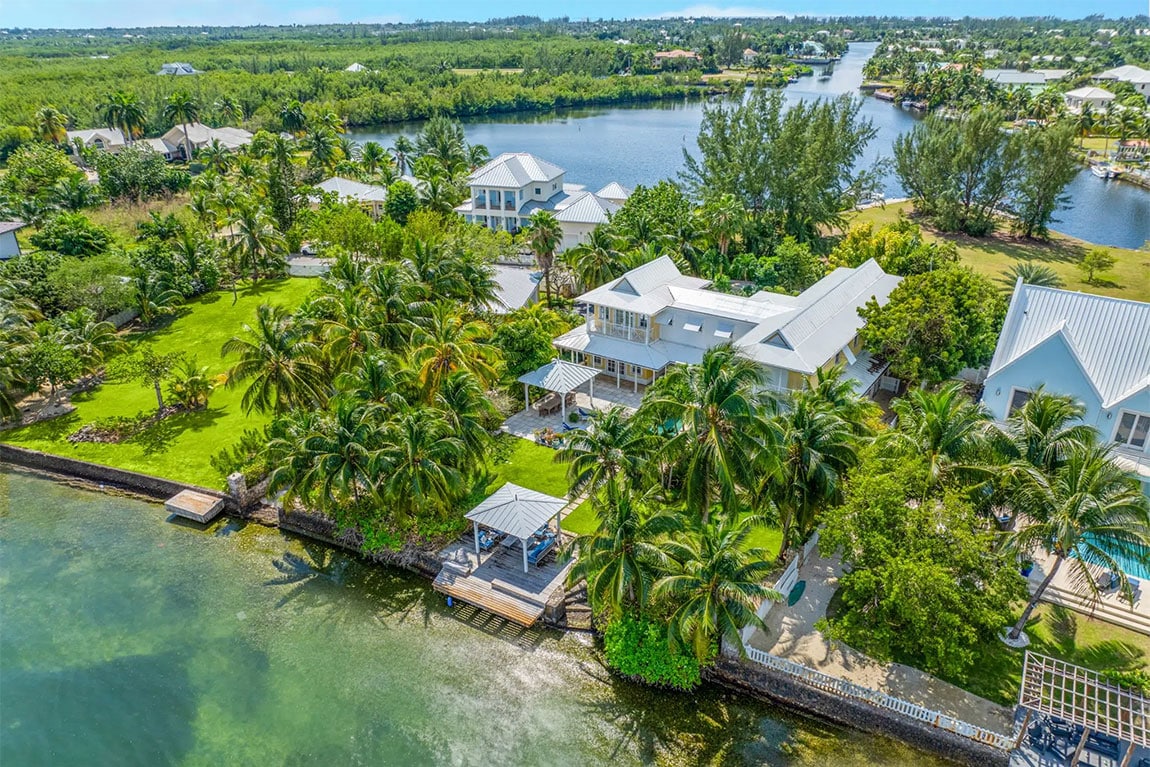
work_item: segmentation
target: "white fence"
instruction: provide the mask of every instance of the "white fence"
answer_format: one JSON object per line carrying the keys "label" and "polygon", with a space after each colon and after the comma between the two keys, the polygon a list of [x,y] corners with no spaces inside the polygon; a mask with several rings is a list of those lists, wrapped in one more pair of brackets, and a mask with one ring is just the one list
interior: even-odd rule
{"label": "white fence", "polygon": [[1016,736],[1005,735],[970,724],[951,716],[852,682],[828,675],[805,666],[747,646],[748,657],[755,662],[773,670],[783,672],[817,689],[898,713],[909,718],[964,737],[1000,750],[1009,751],[1013,749]]}
{"label": "white fence", "polygon": [[[786,597],[798,581],[799,570],[808,559],[817,546],[819,538],[819,534],[817,530],[804,545],[797,555],[793,558],[772,587]],[[756,612],[764,621],[776,603],[765,599]],[[755,629],[755,626],[745,626],[742,631],[742,638],[744,643],[748,642]]]}

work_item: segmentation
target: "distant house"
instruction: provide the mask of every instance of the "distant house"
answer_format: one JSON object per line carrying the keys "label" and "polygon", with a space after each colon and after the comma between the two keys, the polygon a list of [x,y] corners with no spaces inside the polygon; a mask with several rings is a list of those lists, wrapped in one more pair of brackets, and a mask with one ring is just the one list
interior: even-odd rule
{"label": "distant house", "polygon": [[495,274],[494,278],[497,285],[497,294],[498,302],[488,307],[494,314],[505,314],[515,311],[538,301],[541,273],[529,268],[504,265],[494,265]]}
{"label": "distant house", "polygon": [[164,75],[183,76],[199,74],[201,72],[193,68],[191,64],[182,62],[162,64],[161,68],[156,75]]}
{"label": "distant house", "polygon": [[1062,69],[1034,69],[1023,72],[1016,69],[997,69],[989,68],[982,71],[982,77],[1001,86],[1024,86],[1034,90],[1040,89],[1051,83],[1061,80],[1070,74],[1072,70]]}
{"label": "distant house", "polygon": [[16,238],[16,232],[27,225],[24,221],[0,221],[0,261],[10,259],[21,255],[20,247]]}
{"label": "distant house", "polygon": [[1085,106],[1089,106],[1092,111],[1106,111],[1114,100],[1115,95],[1104,89],[1092,86],[1088,86],[1075,89],[1064,94],[1064,98],[1067,108],[1073,112],[1081,112]]}
{"label": "distant house", "polygon": [[667,51],[659,51],[654,54],[654,58],[657,65],[662,66],[670,62],[701,61],[702,57],[696,52],[678,49]]}
{"label": "distant house", "polygon": [[85,148],[116,153],[126,145],[125,137],[119,128],[98,128],[93,129],[67,131],[67,141],[70,146],[74,146],[77,141]]}
{"label": "distant house", "polygon": [[369,69],[361,64],[357,62],[352,64],[345,68],[345,71],[350,72],[361,72],[366,71]]}
{"label": "distant house", "polygon": [[553,345],[577,362],[598,369],[618,384],[648,385],[671,365],[698,363],[707,349],[728,342],[762,366],[767,386],[777,390],[801,389],[819,371],[841,363],[860,394],[870,392],[879,384],[886,367],[864,350],[858,334],[864,323],[857,310],[873,298],[883,305],[902,278],[886,274],[873,259],[856,268],[838,268],[798,296],[761,292],[746,297],[709,290],[711,281],[682,274],[668,256],[662,256],[578,297],[590,307],[586,323],[554,339]]}
{"label": "distant house", "polygon": [[743,64],[749,66],[753,64],[760,54],[757,51],[748,47],[743,51],[742,58]]}
{"label": "distant house", "polygon": [[169,150],[171,157],[181,157],[185,159],[186,145],[190,143],[193,152],[202,149],[216,141],[226,149],[234,150],[251,143],[253,134],[243,129],[229,127],[213,128],[197,122],[188,124],[185,142],[185,130],[183,125],[175,125],[159,139]]}
{"label": "distant house", "polygon": [[631,192],[616,182],[592,194],[580,185],[566,183],[564,169],[528,153],[503,153],[471,173],[468,183],[471,191],[470,199],[455,208],[468,222],[481,224],[490,228],[514,233],[526,226],[531,215],[539,209],[553,212],[563,231],[560,252],[583,241],[595,227],[607,221],[609,216],[623,204]]}
{"label": "distant house", "polygon": [[[340,200],[357,202],[367,212],[377,221],[384,213],[384,207],[387,197],[387,189],[382,186],[368,184],[340,177],[331,177],[315,185],[321,192],[335,194]],[[318,198],[313,198],[313,202],[318,202]]]}
{"label": "distant house", "polygon": [[1050,392],[1073,396],[1087,408],[1083,421],[1099,430],[1103,439],[1117,443],[1120,462],[1138,474],[1146,490],[1150,494],[1150,304],[1102,296],[1023,284],[1017,284],[985,383],[982,401],[996,419],[1003,420],[1024,403],[1041,384]]}
{"label": "distant house", "polygon": [[1134,87],[1136,91],[1150,101],[1150,71],[1134,65],[1125,65],[1120,67],[1114,68],[1095,75],[1092,79],[1098,82],[1128,82]]}

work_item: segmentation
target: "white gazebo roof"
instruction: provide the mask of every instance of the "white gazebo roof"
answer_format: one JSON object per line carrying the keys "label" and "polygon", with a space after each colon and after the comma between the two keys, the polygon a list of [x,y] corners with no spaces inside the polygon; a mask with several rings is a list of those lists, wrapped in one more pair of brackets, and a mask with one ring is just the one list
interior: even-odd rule
{"label": "white gazebo roof", "polygon": [[574,390],[593,379],[602,372],[598,369],[554,358],[551,362],[537,369],[518,378],[519,382],[551,391],[565,394]]}
{"label": "white gazebo roof", "polygon": [[566,500],[521,487],[512,483],[507,483],[466,514],[466,518],[486,527],[526,540],[558,514],[566,504]]}

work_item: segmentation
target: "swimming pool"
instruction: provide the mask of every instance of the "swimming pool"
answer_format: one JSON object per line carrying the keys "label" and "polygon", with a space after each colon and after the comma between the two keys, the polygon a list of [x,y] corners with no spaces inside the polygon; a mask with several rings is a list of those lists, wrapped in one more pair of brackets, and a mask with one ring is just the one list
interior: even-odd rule
{"label": "swimming pool", "polygon": [[1118,563],[1121,570],[1129,576],[1135,578],[1150,580],[1150,551],[1143,552],[1141,556],[1126,556],[1112,553],[1112,555]]}

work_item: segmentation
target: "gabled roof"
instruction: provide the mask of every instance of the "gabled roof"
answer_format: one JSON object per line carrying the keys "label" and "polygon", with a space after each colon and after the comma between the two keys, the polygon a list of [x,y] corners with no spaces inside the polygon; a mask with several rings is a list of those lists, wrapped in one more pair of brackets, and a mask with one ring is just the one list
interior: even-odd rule
{"label": "gabled roof", "polygon": [[0,234],[4,234],[16,231],[27,226],[26,222],[15,220],[9,221],[0,221]]}
{"label": "gabled roof", "polygon": [[357,62],[355,62],[345,68],[345,71],[350,72],[359,72],[364,71],[368,68]]}
{"label": "gabled roof", "polygon": [[1064,94],[1067,97],[1082,99],[1111,99],[1115,98],[1114,94],[1104,89],[1092,86],[1088,86],[1069,91]]}
{"label": "gabled roof", "polygon": [[353,180],[340,177],[334,177],[324,180],[315,186],[325,193],[335,193],[341,198],[349,198],[361,202],[384,202],[387,197],[387,191],[385,187],[368,184]]}
{"label": "gabled roof", "polygon": [[1109,407],[1150,385],[1150,304],[1020,283],[1012,299],[989,371],[991,377],[1045,343],[1056,334],[1063,336],[1067,347],[1102,400],[1104,407]]}
{"label": "gabled roof", "polygon": [[657,287],[665,285],[682,276],[680,271],[669,256],[663,255],[628,272],[612,284],[609,289],[615,292],[630,293],[636,295],[642,295],[650,292]]}
{"label": "gabled roof", "polygon": [[566,394],[589,382],[603,372],[598,369],[555,358],[550,362],[517,378],[519,382],[545,389],[549,391]]}
{"label": "gabled roof", "polygon": [[566,200],[562,207],[556,207],[555,219],[562,223],[603,224],[609,222],[609,216],[620,208],[619,204],[603,198],[589,192],[580,192]]}
{"label": "gabled roof", "polygon": [[496,294],[499,302],[494,305],[490,305],[488,309],[497,314],[504,314],[522,308],[532,301],[538,289],[540,281],[540,274],[528,268],[503,265],[494,265],[494,278],[497,285]]}
{"label": "gabled roof", "polygon": [[1094,76],[1095,80],[1107,80],[1130,81],[1140,80],[1143,76],[1150,75],[1150,71],[1134,65],[1125,65],[1107,70]]}
{"label": "gabled roof", "polygon": [[102,140],[106,145],[121,146],[126,143],[122,131],[118,128],[94,128],[96,129],[73,130],[66,133],[69,142],[78,137],[86,146],[98,138]]}
{"label": "gabled roof", "polygon": [[529,153],[503,153],[477,169],[470,175],[469,185],[496,187],[521,187],[531,183],[550,182],[563,174],[564,170]]}

